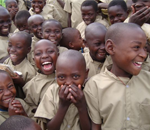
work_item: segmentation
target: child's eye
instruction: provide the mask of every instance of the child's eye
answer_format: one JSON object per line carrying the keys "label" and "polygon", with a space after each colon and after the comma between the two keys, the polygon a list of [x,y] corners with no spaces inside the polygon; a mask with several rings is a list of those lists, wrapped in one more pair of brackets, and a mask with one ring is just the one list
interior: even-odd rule
{"label": "child's eye", "polygon": [[11,84],[7,87],[10,89],[14,87],[14,86],[15,85]]}
{"label": "child's eye", "polygon": [[49,55],[50,54],[54,52],[53,50],[48,50]]}
{"label": "child's eye", "polygon": [[21,49],[23,47],[21,46],[17,46],[18,49]]}
{"label": "child's eye", "polygon": [[3,91],[3,89],[0,89],[0,93],[4,92]]}
{"label": "child's eye", "polygon": [[11,48],[13,46],[10,44],[8,44],[8,47]]}
{"label": "child's eye", "polygon": [[61,32],[58,30],[55,31],[56,35],[57,34]]}
{"label": "child's eye", "polygon": [[62,75],[56,77],[60,80],[64,80],[65,77]]}
{"label": "child's eye", "polygon": [[35,53],[35,56],[40,56],[41,54],[42,53],[39,52]]}
{"label": "child's eye", "polygon": [[76,74],[74,76],[73,74],[73,79],[77,80],[80,76]]}
{"label": "child's eye", "polygon": [[102,43],[95,43],[95,46],[98,46]]}
{"label": "child's eye", "polygon": [[139,46],[135,46],[132,48],[136,51],[141,47]]}

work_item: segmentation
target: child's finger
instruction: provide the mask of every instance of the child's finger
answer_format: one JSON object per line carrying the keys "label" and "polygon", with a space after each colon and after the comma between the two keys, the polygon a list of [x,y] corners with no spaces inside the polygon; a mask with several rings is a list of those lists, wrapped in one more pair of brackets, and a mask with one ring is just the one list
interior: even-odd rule
{"label": "child's finger", "polygon": [[77,102],[73,96],[70,97],[70,98],[72,102],[73,103],[77,103]]}
{"label": "child's finger", "polygon": [[67,96],[67,100],[70,100],[71,96],[72,96],[70,92]]}
{"label": "child's finger", "polygon": [[69,88],[69,92],[71,93],[73,97],[77,98],[77,92],[76,94],[77,90],[75,91],[71,89],[73,88]]}
{"label": "child's finger", "polygon": [[81,85],[79,83],[78,87],[81,91]]}

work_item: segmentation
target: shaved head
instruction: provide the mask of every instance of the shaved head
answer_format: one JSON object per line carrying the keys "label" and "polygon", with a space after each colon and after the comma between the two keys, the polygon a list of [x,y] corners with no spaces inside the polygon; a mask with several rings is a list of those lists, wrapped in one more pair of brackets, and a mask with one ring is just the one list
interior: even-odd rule
{"label": "shaved head", "polygon": [[77,29],[73,28],[67,28],[63,29],[63,36],[60,44],[68,48],[71,48],[69,46],[69,42],[70,42],[74,41],[75,35],[78,31]]}
{"label": "shaved head", "polygon": [[64,52],[60,54],[60,55],[57,60],[56,66],[56,70],[57,70],[57,66],[59,66],[63,64],[63,63],[68,64],[73,64],[73,62],[78,63],[79,66],[83,68],[85,68],[85,72],[86,70],[86,65],[85,60],[82,54],[81,53],[81,52],[74,50],[70,50],[72,49],[69,50]]}
{"label": "shaved head", "polygon": [[8,15],[10,15],[7,9],[1,6],[0,7],[0,16],[3,16],[7,14]]}
{"label": "shaved head", "polygon": [[143,34],[144,32],[141,28],[141,27],[136,24],[132,23],[117,23],[112,25],[111,25],[108,30],[105,37],[105,41],[109,40],[107,39],[111,39],[111,40],[115,42],[113,43],[118,43],[122,40],[124,39],[122,38],[127,38],[131,33],[128,32],[132,32],[136,34],[137,31],[141,31]]}
{"label": "shaved head", "polygon": [[31,16],[28,18],[28,24],[30,27],[30,24],[34,21],[38,19],[36,18],[43,19],[44,22],[44,20],[43,16],[39,15],[40,14],[36,14]]}
{"label": "shaved head", "polygon": [[97,22],[93,23],[92,23],[86,27],[85,32],[85,39],[88,40],[88,38],[93,37],[93,34],[94,36],[98,34],[99,35],[102,33],[106,33],[107,30],[105,26],[99,23],[95,23]]}

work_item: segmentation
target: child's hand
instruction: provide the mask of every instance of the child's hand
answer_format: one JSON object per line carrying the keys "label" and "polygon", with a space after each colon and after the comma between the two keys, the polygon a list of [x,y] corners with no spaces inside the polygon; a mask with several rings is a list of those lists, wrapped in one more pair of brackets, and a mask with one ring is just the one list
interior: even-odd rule
{"label": "child's hand", "polygon": [[20,115],[27,116],[27,115],[23,108],[21,103],[20,102],[20,101],[14,99],[10,101],[9,104],[8,112],[10,116],[16,115]]}
{"label": "child's hand", "polygon": [[132,7],[131,5],[133,13],[130,18],[129,21],[129,22],[134,23],[135,23],[141,26],[145,23],[150,19],[150,8],[146,7],[143,8],[136,12],[135,13],[135,9],[133,5]]}
{"label": "child's hand", "polygon": [[14,77],[12,77],[13,81],[15,85],[23,87],[25,83],[22,77],[23,76],[18,75],[20,74],[14,73],[17,75]]}
{"label": "child's hand", "polygon": [[69,86],[65,85],[61,85],[60,87],[59,94],[60,101],[60,105],[63,106],[69,107],[69,106],[71,103],[70,96],[71,98],[71,93],[69,93]]}
{"label": "child's hand", "polygon": [[75,86],[77,85],[72,84],[69,88],[69,92],[71,93],[71,97],[69,98],[71,98],[71,102],[75,104],[74,105],[79,109],[82,109],[84,106],[86,109],[86,103],[84,95],[82,90],[81,89],[81,85]]}

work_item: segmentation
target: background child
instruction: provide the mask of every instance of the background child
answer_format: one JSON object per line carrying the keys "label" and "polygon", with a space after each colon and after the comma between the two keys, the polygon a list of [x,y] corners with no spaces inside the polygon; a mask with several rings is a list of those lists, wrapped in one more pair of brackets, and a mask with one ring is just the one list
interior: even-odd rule
{"label": "background child", "polygon": [[12,69],[18,71],[22,72],[23,80],[24,78],[25,83],[27,82],[36,75],[36,71],[35,70],[30,63],[26,58],[28,53],[30,52],[31,46],[31,36],[27,33],[23,31],[22,32],[18,32],[13,34],[9,39],[8,46],[8,50],[7,48],[10,57],[7,59],[6,60],[4,63],[10,65]]}
{"label": "background child", "polygon": [[12,79],[8,73],[2,70],[0,70],[0,124],[2,124],[8,117],[9,119],[9,116],[17,115],[30,116],[30,117],[33,116],[33,115],[30,108],[29,107],[23,100],[19,99],[15,99],[16,94],[16,90],[14,85]]}
{"label": "background child", "polygon": [[42,25],[42,34],[44,39],[48,39],[49,40],[55,44],[56,44],[60,54],[63,52],[67,50],[67,48],[59,46],[60,44],[60,40],[61,40],[63,35],[62,34],[62,28],[61,24],[57,21],[52,19],[53,20],[46,20]]}
{"label": "background child", "polygon": [[67,22],[68,16],[68,14],[65,10],[64,12],[64,8],[65,2],[68,0],[46,0],[47,5],[48,4],[52,4],[54,7],[55,8],[57,9],[60,15],[61,16],[62,16],[60,20],[59,21],[61,24],[63,28],[69,27],[68,26]]}
{"label": "background child", "polygon": [[28,26],[30,30],[30,31],[34,36],[32,38],[32,46],[31,44],[32,48],[31,46],[31,51],[28,56],[28,59],[30,62],[34,67],[36,69],[35,63],[33,59],[34,46],[36,42],[37,43],[41,38],[42,40],[42,23],[44,22],[44,18],[40,15],[36,14],[34,15],[32,15],[28,20]]}
{"label": "background child", "polygon": [[150,128],[149,122],[150,116],[148,106],[150,99],[150,93],[149,80],[150,76],[149,72],[141,70],[142,64],[147,56],[145,47],[147,42],[146,36],[143,31],[138,25],[129,23],[116,23],[111,26],[108,30],[105,38],[106,40],[105,45],[106,51],[110,54],[114,64],[106,67],[105,71],[91,78],[87,83],[85,87],[84,92],[89,109],[89,114],[91,118],[93,126],[97,130],[108,128],[119,130],[124,129],[136,129],[140,130],[144,128],[147,130]]}
{"label": "background child", "polygon": [[82,38],[85,39],[85,30],[86,26],[94,22],[98,22],[104,24],[107,28],[109,25],[106,19],[102,19],[102,17],[98,15],[98,7],[97,3],[93,0],[87,0],[89,1],[84,1],[81,6],[81,10],[83,22],[80,23],[77,27],[78,30],[80,31],[81,35]]}
{"label": "background child", "polygon": [[60,14],[59,13],[54,7],[53,5],[47,4],[46,5],[46,0],[32,0],[31,3],[32,7],[29,11],[31,15],[38,14],[42,15],[43,16],[45,20],[52,19],[60,20],[61,18]]}
{"label": "background child", "polygon": [[29,118],[24,116],[19,115],[16,115],[12,116],[4,121],[1,125],[0,128],[2,130],[41,130],[40,126],[39,125]]}
{"label": "background child", "polygon": [[[82,90],[82,86],[87,76],[86,66],[84,58],[80,52],[72,50],[68,50],[68,51],[63,52],[58,58],[56,65],[56,74],[58,86],[57,84],[53,84],[52,86],[48,88],[39,106],[35,115],[35,117],[42,118],[46,119],[48,124],[47,125],[48,129],[57,129],[64,130],[68,129],[77,130],[83,129],[84,130],[89,130],[90,128],[90,123],[89,118],[87,112],[86,103]],[[65,64],[67,63],[74,63],[72,64]]]}
{"label": "background child", "polygon": [[64,28],[62,34],[63,32],[63,36],[60,42],[60,45],[66,47],[66,48],[71,49],[78,50],[78,51],[82,49],[83,49],[84,46],[83,43],[84,45],[83,40],[81,37],[81,34],[80,33],[77,29],[73,28]]}
{"label": "background child", "polygon": [[85,53],[83,53],[84,59],[85,57],[86,65],[87,69],[89,69],[88,78],[90,78],[95,75],[99,73],[101,72],[99,71],[104,71],[103,66],[104,62],[106,58],[106,54],[107,56],[105,49],[105,35],[107,30],[105,26],[99,23],[93,23],[89,25],[88,25],[85,31],[85,36],[86,40],[85,41],[85,45],[89,48],[89,52]]}
{"label": "background child", "polygon": [[15,16],[18,11],[19,10],[18,5],[16,0],[7,0],[5,1],[6,5],[6,8],[9,12],[11,17],[12,23],[11,29],[10,32],[12,33],[16,30],[15,21]]}
{"label": "background child", "polygon": [[124,20],[128,17],[127,6],[125,2],[126,1],[120,0],[114,0],[110,2],[108,6],[108,14],[111,25],[112,24],[119,22],[124,22]]}
{"label": "background child", "polygon": [[71,27],[76,28],[78,25],[79,24],[82,22],[81,9],[80,11],[81,4],[86,0],[66,0],[65,2],[64,9],[68,14],[69,12],[68,21],[68,27]]}
{"label": "background child", "polygon": [[28,25],[28,18],[30,17],[30,13],[26,10],[22,10],[18,12],[17,13],[15,17],[15,24],[17,28],[18,29],[14,31],[16,32],[21,31],[25,31],[29,33],[30,33]]}
{"label": "background child", "polygon": [[0,6],[0,44],[1,42],[0,49],[0,61],[1,63],[5,60],[7,55],[8,55],[7,49],[8,45],[8,36],[10,31],[11,25],[11,20],[9,12],[4,7]]}
{"label": "background child", "polygon": [[34,55],[34,60],[36,64],[37,69],[38,67],[38,72],[36,76],[31,79],[23,88],[24,92],[26,96],[25,100],[30,106],[34,106],[34,108],[37,108],[43,96],[50,85],[54,83],[55,81],[55,70],[56,62],[58,55],[58,51],[56,45],[54,45],[51,41],[43,39],[44,40],[41,40],[35,44]]}

